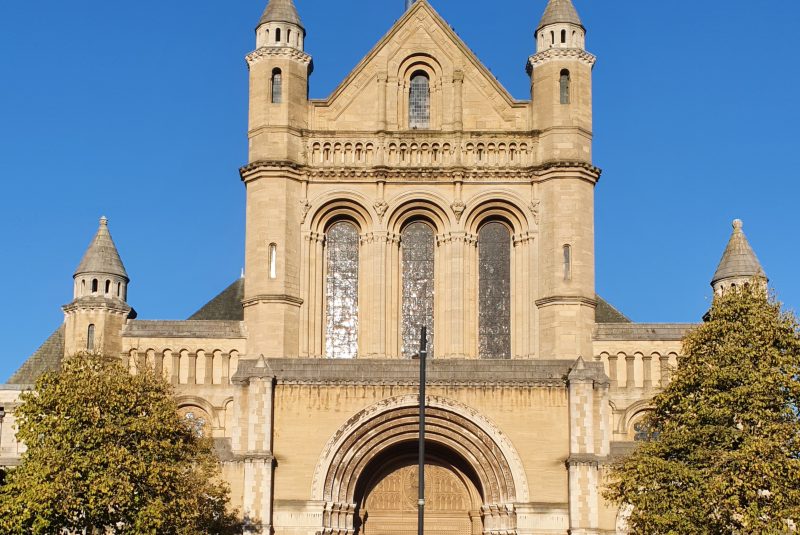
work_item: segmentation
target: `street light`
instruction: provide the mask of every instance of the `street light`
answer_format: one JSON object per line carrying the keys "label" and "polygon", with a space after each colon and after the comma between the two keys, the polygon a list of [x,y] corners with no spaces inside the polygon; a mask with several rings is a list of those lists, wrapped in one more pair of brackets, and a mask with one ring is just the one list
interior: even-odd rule
{"label": "street light", "polygon": [[425,480],[424,477],[425,453],[425,411],[426,389],[426,370],[427,348],[427,329],[424,325],[421,329],[420,349],[418,357],[420,362],[420,367],[419,380],[420,384],[419,405],[419,454],[418,477],[418,490],[419,494],[418,507],[418,535],[424,535]]}

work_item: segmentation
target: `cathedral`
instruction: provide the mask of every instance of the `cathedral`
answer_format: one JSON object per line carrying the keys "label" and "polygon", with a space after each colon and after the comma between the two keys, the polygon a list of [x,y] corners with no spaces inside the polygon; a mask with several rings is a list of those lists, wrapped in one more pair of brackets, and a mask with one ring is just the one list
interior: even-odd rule
{"label": "cathedral", "polygon": [[[624,514],[603,499],[602,489],[608,463],[649,437],[639,423],[653,395],[669,382],[689,324],[633,323],[595,293],[594,196],[601,172],[592,162],[592,74],[595,58],[586,47],[586,30],[571,0],[549,0],[536,30],[527,63],[531,99],[515,100],[426,0],[408,1],[407,10],[327,99],[307,98],[313,61],[303,47],[307,30],[292,0],[270,0],[255,30],[255,50],[249,54],[249,161],[239,170],[246,195],[246,268],[242,276],[185,321],[153,321],[138,318],[128,299],[129,277],[104,217],[73,277],[74,299],[63,307],[65,321],[0,391],[0,466],[14,466],[25,448],[13,438],[14,410],[19,392],[30,387],[42,371],[58,369],[64,357],[86,350],[120,356],[132,371],[151,366],[173,384],[182,413],[213,438],[232,497],[253,533],[268,535],[412,535],[417,527],[418,353],[422,326],[428,330],[426,531],[438,535],[605,535],[626,533]],[[765,275],[737,220],[712,284],[715,291]]]}

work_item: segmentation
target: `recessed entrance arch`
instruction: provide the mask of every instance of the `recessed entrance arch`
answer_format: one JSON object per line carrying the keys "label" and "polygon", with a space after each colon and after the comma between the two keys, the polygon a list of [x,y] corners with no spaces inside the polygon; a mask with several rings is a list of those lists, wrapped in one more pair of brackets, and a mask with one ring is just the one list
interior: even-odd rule
{"label": "recessed entrance arch", "polygon": [[[384,400],[356,415],[332,437],[323,451],[314,478],[312,498],[324,503],[322,534],[357,533],[367,535],[385,532],[368,532],[370,519],[360,517],[363,508],[367,514],[372,506],[380,508],[381,492],[400,492],[399,482],[408,476],[411,465],[393,465],[390,461],[393,456],[403,460],[415,451],[419,428],[417,396],[409,395]],[[515,503],[528,501],[528,489],[521,461],[510,441],[497,427],[475,410],[455,401],[430,395],[427,399],[426,448],[431,453],[429,469],[453,495],[461,496],[458,511],[474,514],[479,504],[480,526],[469,526],[478,533],[501,531],[513,535],[516,531]],[[415,520],[409,528],[413,530],[417,525]],[[468,502],[468,507],[460,507]]]}

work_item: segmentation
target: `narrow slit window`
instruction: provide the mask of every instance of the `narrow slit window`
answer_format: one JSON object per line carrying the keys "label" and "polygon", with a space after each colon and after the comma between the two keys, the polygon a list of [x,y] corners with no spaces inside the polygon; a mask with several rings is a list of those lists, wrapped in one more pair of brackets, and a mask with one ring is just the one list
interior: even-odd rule
{"label": "narrow slit window", "polygon": [[109,280],[107,280],[105,284],[105,294],[110,294],[111,290],[111,281]]}
{"label": "narrow slit window", "polygon": [[430,81],[427,74],[421,71],[418,71],[412,75],[410,83],[409,100],[409,127],[412,129],[425,129],[429,128],[430,122]]}
{"label": "narrow slit window", "polygon": [[93,351],[95,346],[95,324],[89,324],[87,332],[87,351]]}
{"label": "narrow slit window", "polygon": [[479,357],[489,359],[511,359],[511,235],[509,229],[502,223],[494,221],[481,226],[478,238],[479,268]]}
{"label": "narrow slit window", "polygon": [[278,104],[282,102],[282,73],[280,69],[274,69],[272,73],[271,88],[271,102]]}
{"label": "narrow slit window", "polygon": [[97,293],[99,288],[98,284],[99,284],[97,279],[93,279],[92,284],[92,293]]}
{"label": "narrow slit window", "polygon": [[561,30],[561,42],[562,44],[566,44],[567,40],[567,31],[565,30]]}
{"label": "narrow slit window", "polygon": [[279,28],[278,27],[275,31],[275,42],[278,43],[280,42],[281,38],[281,29]]}
{"label": "narrow slit window", "polygon": [[121,283],[118,282],[116,288],[116,294],[118,298],[121,297]]}
{"label": "narrow slit window", "polygon": [[269,273],[270,279],[277,279],[277,245],[273,243],[269,245]]}
{"label": "narrow slit window", "polygon": [[561,71],[560,76],[560,100],[561,104],[570,104],[570,75],[569,71],[565,69]]}
{"label": "narrow slit window", "polygon": [[325,241],[327,268],[326,285],[326,315],[327,319],[326,354],[327,358],[344,359],[352,359],[358,356],[358,328],[359,324],[358,311],[359,251],[359,234],[357,228],[349,222],[343,221],[333,224],[326,233]]}
{"label": "narrow slit window", "polygon": [[287,30],[286,42],[289,43],[291,43],[291,38],[292,34],[291,30]]}
{"label": "narrow slit window", "polygon": [[554,45],[555,43],[555,32],[553,31],[550,32],[551,38],[551,45]]}
{"label": "narrow slit window", "polygon": [[572,249],[570,245],[564,245],[563,248],[564,274],[564,281],[570,281],[572,277]]}

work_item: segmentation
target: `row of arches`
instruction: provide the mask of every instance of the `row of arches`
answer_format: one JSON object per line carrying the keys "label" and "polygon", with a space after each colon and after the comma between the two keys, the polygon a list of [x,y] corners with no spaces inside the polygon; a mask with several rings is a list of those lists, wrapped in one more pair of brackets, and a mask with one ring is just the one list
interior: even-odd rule
{"label": "row of arches", "polygon": [[467,142],[460,146],[449,142],[418,143],[414,142],[389,142],[383,147],[367,142],[336,141],[322,142],[316,141],[311,144],[309,150],[309,164],[319,166],[343,166],[374,165],[380,161],[387,165],[401,167],[406,166],[413,167],[433,165],[503,166],[510,165],[529,165],[533,157],[530,144],[523,142]]}
{"label": "row of arches", "polygon": [[170,383],[177,385],[225,385],[229,384],[238,367],[239,352],[235,350],[225,351],[217,349],[212,351],[183,349],[175,351],[171,349],[155,349],[151,348],[146,350],[132,349],[128,352],[127,364],[131,372],[135,373],[139,370],[148,367],[163,375]]}
{"label": "row of arches", "polygon": [[121,280],[117,280],[94,278],[81,278],[75,282],[75,297],[94,296],[103,296],[109,298],[126,299],[125,293],[126,289],[125,285]]}
{"label": "row of arches", "polygon": [[603,352],[594,359],[603,363],[613,388],[629,389],[640,388],[646,389],[667,387],[671,379],[671,372],[678,364],[678,355],[674,352],[666,353],[654,352],[647,354],[640,352],[629,353],[623,352],[613,353]]}

